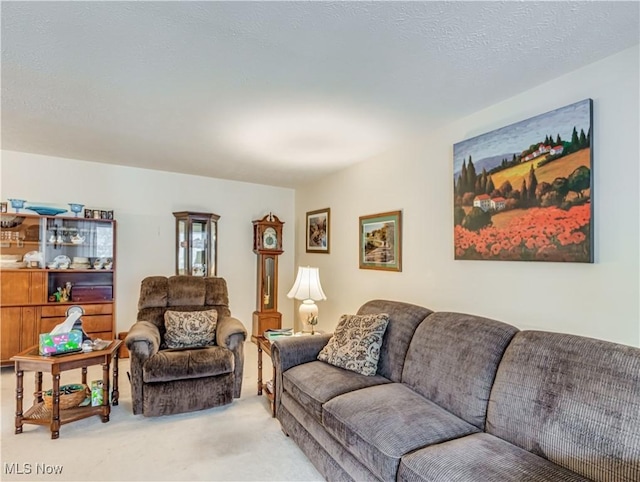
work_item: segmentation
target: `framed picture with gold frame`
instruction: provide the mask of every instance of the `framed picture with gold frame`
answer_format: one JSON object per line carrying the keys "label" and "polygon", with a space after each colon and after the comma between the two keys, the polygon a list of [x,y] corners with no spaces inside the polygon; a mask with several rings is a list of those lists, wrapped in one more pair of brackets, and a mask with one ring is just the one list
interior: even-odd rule
{"label": "framed picture with gold frame", "polygon": [[359,269],[369,269],[395,271],[402,271],[402,211],[394,211],[359,217]]}
{"label": "framed picture with gold frame", "polygon": [[330,254],[330,208],[325,208],[319,210],[307,212],[306,215],[306,253],[317,253]]}

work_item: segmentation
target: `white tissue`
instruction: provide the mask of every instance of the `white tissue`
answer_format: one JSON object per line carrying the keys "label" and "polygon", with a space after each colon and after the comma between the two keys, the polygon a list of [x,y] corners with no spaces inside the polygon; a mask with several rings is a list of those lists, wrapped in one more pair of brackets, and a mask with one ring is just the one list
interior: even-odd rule
{"label": "white tissue", "polygon": [[78,312],[74,312],[69,315],[63,323],[57,325],[51,330],[50,335],[54,335],[62,333],[67,333],[71,331],[75,322],[80,318],[81,314],[78,310]]}

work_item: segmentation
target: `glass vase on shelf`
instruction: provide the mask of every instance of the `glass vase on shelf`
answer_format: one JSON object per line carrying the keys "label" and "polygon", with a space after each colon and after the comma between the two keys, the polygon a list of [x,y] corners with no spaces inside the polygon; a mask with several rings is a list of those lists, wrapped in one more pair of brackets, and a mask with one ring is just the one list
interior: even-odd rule
{"label": "glass vase on shelf", "polygon": [[21,208],[23,208],[26,202],[26,200],[18,199],[9,199],[10,204],[11,202],[11,207],[14,208],[16,213],[18,213],[19,212]]}

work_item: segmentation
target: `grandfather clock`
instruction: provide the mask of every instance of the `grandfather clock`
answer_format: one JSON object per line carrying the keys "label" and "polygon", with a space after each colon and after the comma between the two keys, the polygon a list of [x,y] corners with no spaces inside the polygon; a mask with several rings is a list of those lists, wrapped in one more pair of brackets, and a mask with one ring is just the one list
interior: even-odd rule
{"label": "grandfather clock", "polygon": [[252,339],[255,343],[257,337],[262,336],[265,330],[281,328],[281,314],[277,310],[278,286],[278,256],[283,253],[282,244],[282,230],[284,222],[280,221],[277,216],[270,213],[261,219],[253,221],[254,230],[253,251],[258,255],[257,276],[257,291],[256,310],[253,314]]}

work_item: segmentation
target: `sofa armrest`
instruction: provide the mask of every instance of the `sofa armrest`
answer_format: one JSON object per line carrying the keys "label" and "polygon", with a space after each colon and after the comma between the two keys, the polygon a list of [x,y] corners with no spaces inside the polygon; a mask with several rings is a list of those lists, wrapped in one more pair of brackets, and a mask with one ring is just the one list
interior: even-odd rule
{"label": "sofa armrest", "polygon": [[272,347],[273,362],[278,373],[282,373],[292,367],[301,364],[316,360],[319,353],[328,342],[332,335],[330,334],[317,334],[317,335],[282,337],[273,342]]}
{"label": "sofa armrest", "polygon": [[159,330],[153,323],[146,321],[138,321],[130,329],[125,339],[125,344],[131,353],[143,359],[147,359],[157,353],[159,349],[161,341]]}
{"label": "sofa armrest", "polygon": [[246,327],[237,319],[232,317],[224,317],[218,321],[216,329],[216,338],[218,346],[225,346],[232,351],[234,358],[234,398],[239,398],[241,394],[244,364],[244,345],[247,335]]}
{"label": "sofa armrest", "polygon": [[143,413],[143,366],[146,360],[157,353],[159,350],[161,339],[160,333],[158,327],[152,323],[147,321],[138,321],[131,327],[125,340],[125,343],[130,352],[130,375],[131,387],[132,407],[134,415]]}
{"label": "sofa armrest", "polygon": [[319,353],[333,335],[329,334],[319,334],[317,335],[284,337],[274,341],[271,347],[271,357],[275,370],[276,375],[275,380],[275,404],[276,416],[279,417],[279,411],[282,398],[283,384],[283,373],[294,366],[309,362],[316,360]]}

